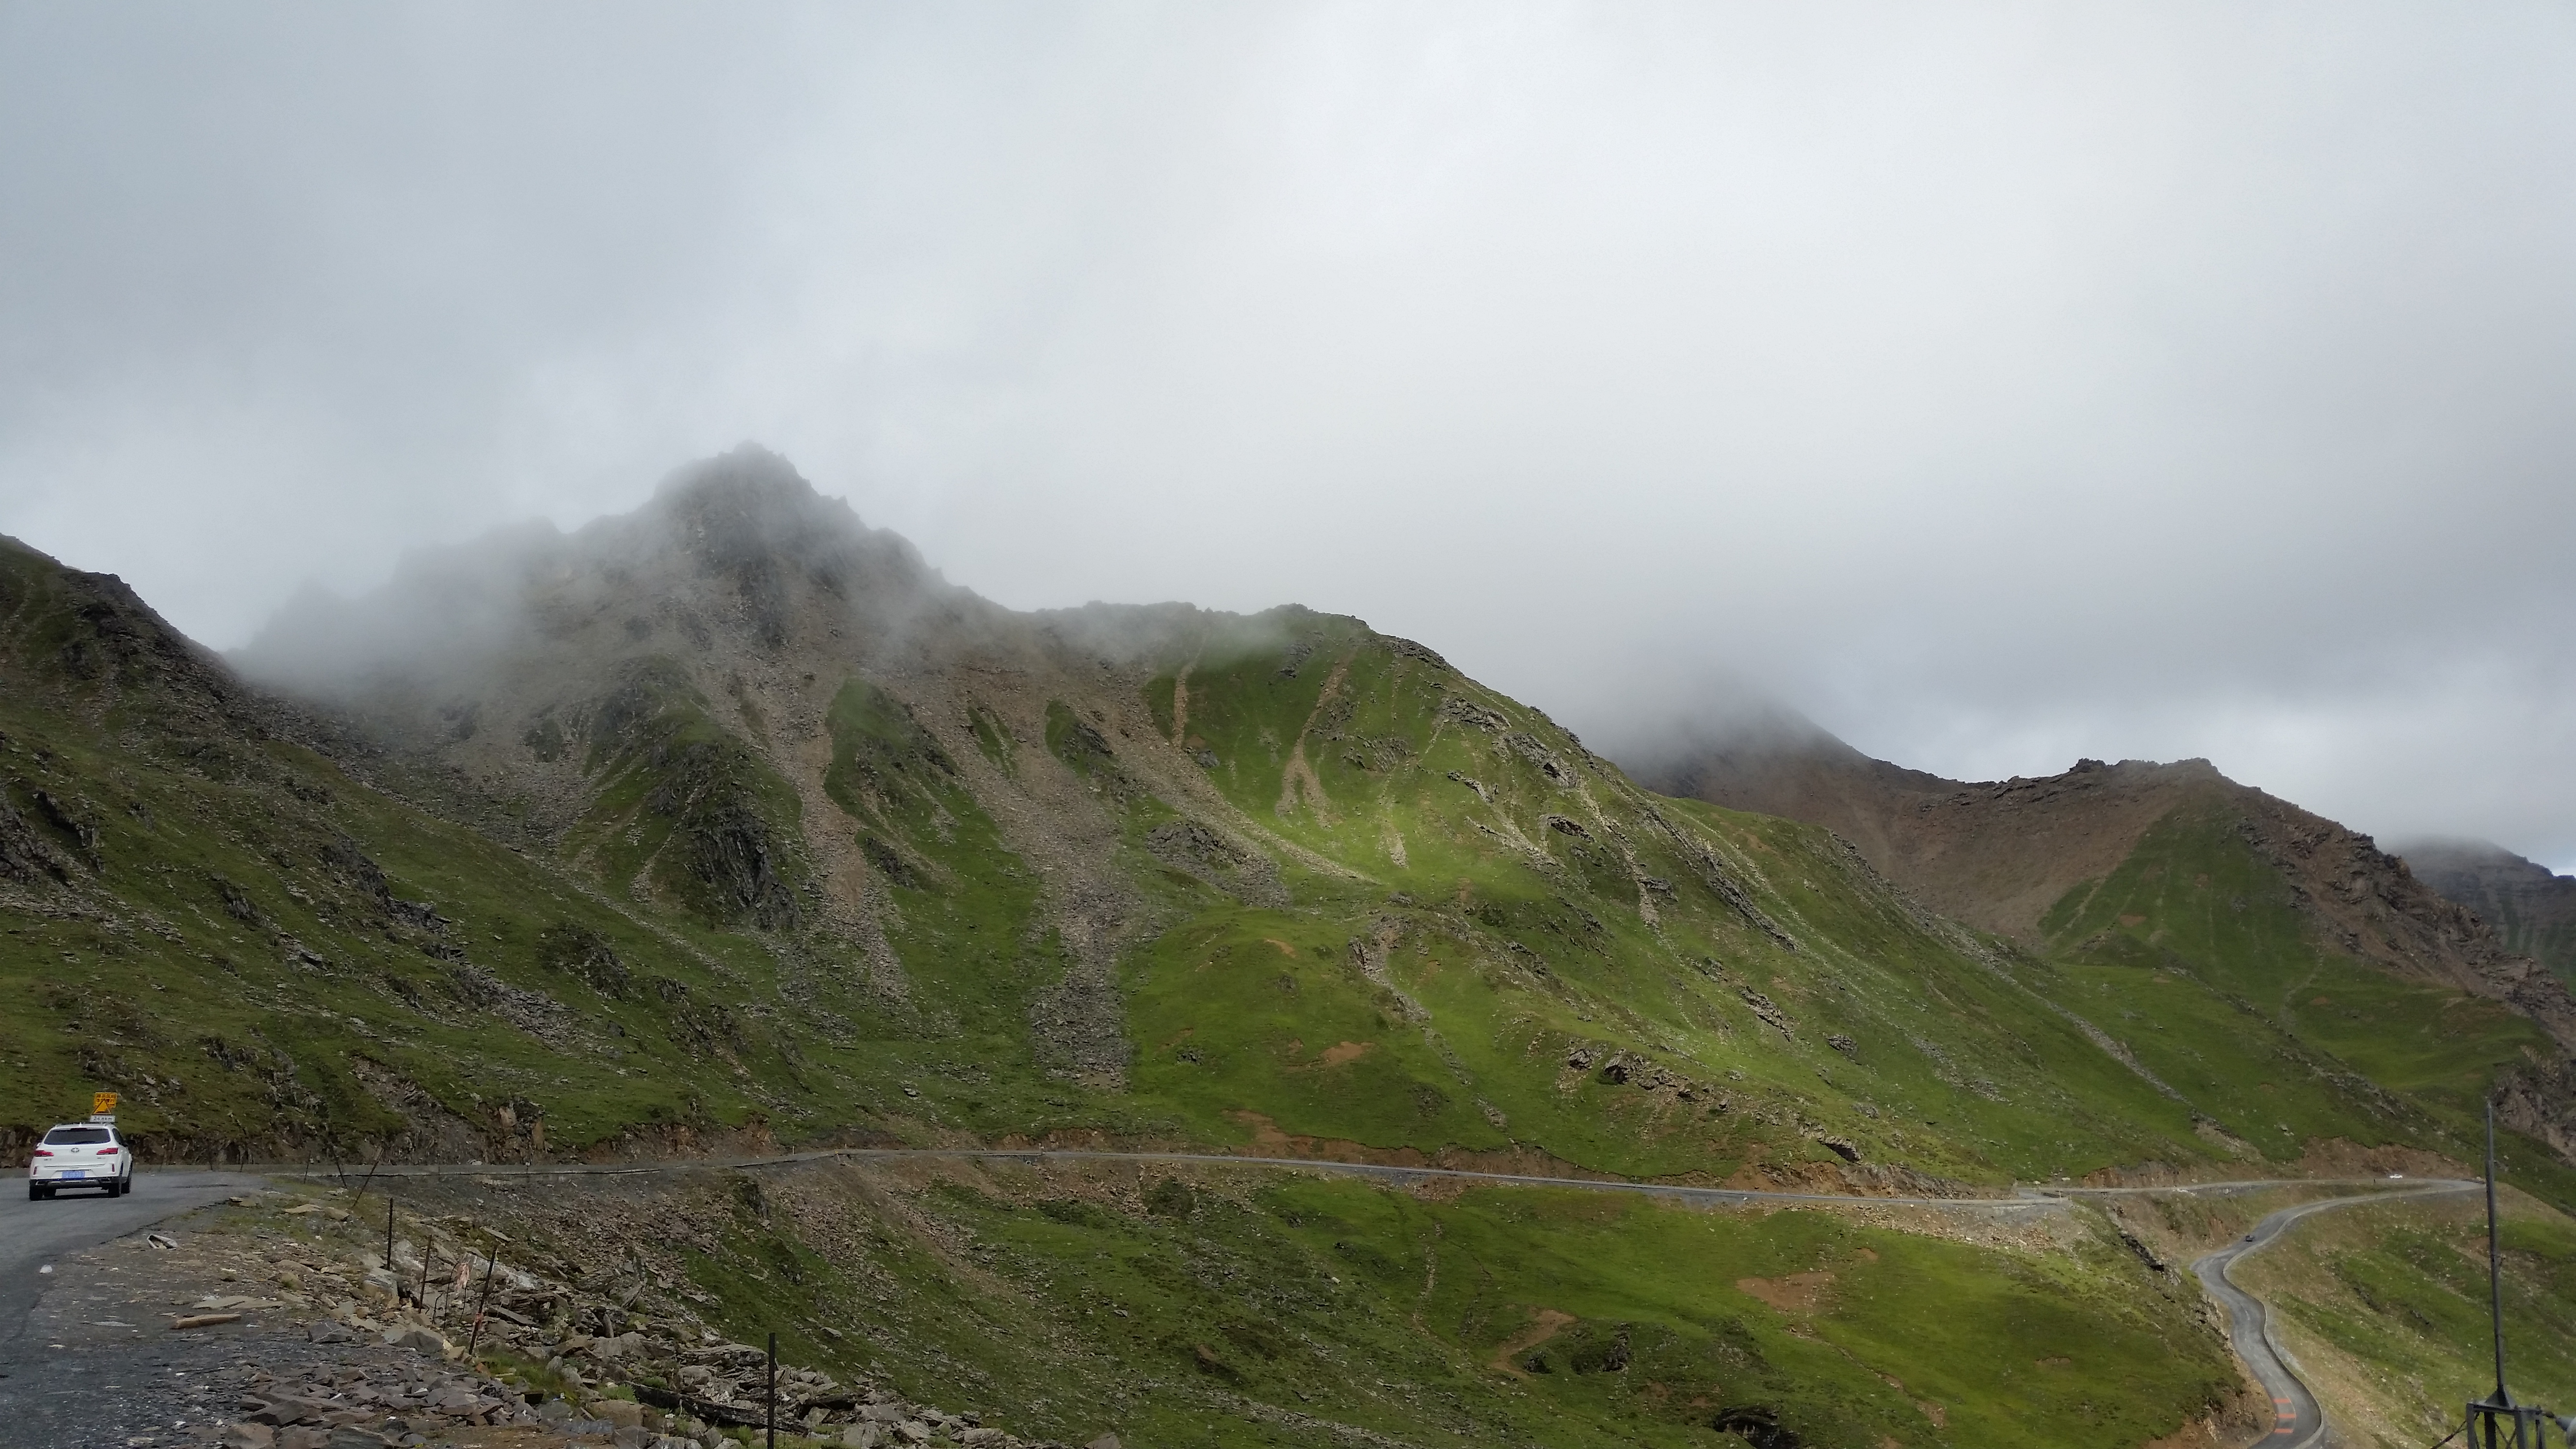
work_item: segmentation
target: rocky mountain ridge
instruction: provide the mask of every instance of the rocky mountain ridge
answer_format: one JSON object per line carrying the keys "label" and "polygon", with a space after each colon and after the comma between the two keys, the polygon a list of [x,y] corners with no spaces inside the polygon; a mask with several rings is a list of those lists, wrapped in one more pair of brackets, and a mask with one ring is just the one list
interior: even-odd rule
{"label": "rocky mountain ridge", "polygon": [[2232,837],[2258,860],[2320,947],[2400,977],[2450,987],[2498,1002],[2544,1029],[2554,1046],[2507,1073],[2508,1114],[2565,1153],[2576,1143],[2576,993],[2541,963],[2508,947],[2505,937],[2466,905],[2436,890],[2369,837],[2224,776],[2209,762],[2080,761],[2059,775],[1977,783],[1952,781],[1869,758],[1810,725],[1735,743],[1706,744],[1639,767],[1641,783],[1733,808],[1763,810],[1825,826],[1847,839],[1877,868],[1937,910],[2043,951],[2085,955],[2115,934],[2149,923],[2146,915],[2070,930],[2090,892],[2120,872],[2150,838],[2183,822]]}

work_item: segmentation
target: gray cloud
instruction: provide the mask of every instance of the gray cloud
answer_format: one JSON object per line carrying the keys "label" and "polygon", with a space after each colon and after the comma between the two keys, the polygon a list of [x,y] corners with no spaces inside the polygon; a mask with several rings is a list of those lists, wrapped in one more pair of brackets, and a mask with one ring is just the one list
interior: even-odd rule
{"label": "gray cloud", "polygon": [[386,577],[400,553],[536,515],[566,526],[640,502],[673,464],[756,436],[982,593],[1019,606],[1175,597],[1240,609],[1290,600],[1363,614],[1614,743],[1749,678],[1874,753],[1961,776],[2047,772],[2079,755],[2210,756],[2229,772],[2383,834],[2462,830],[2574,864],[2576,396],[2576,26],[2560,8],[2504,3],[2438,14],[2413,7],[885,6],[880,7],[0,8],[0,526],[81,566],[121,572],[199,637],[234,646],[308,580],[346,591]]}

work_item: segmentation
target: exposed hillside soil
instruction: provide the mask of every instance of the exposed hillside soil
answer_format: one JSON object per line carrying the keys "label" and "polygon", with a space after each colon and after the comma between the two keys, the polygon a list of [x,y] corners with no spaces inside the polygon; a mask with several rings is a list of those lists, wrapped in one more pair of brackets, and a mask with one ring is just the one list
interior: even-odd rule
{"label": "exposed hillside soil", "polygon": [[[1873,865],[1943,915],[2031,944],[2042,945],[2039,920],[2068,890],[2109,873],[2153,824],[2174,808],[2182,791],[2221,781],[2202,761],[2171,767],[2082,765],[2062,776],[1984,784],[1952,782],[1852,755],[1848,760],[1822,750],[1803,755],[1710,762],[1674,773],[1670,789],[1715,803],[1825,825],[1854,842]],[[1756,768],[1745,776],[1728,772],[1746,764]]]}

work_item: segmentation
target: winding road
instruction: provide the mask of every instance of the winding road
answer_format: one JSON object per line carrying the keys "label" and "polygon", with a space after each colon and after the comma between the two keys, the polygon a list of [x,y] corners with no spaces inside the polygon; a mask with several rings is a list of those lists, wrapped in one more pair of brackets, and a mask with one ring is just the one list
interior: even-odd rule
{"label": "winding road", "polygon": [[2327,1199],[2284,1209],[2264,1217],[2242,1238],[2193,1262],[2194,1273],[2228,1314],[2230,1343],[2272,1399],[2276,1415],[2275,1428],[2257,1443],[2265,1449],[2310,1449],[2321,1441],[2327,1424],[2314,1396],[2288,1365],[2271,1336],[2265,1305],[2233,1283],[2228,1271],[2238,1260],[2265,1247],[2296,1222],[2312,1214],[2366,1202],[2449,1195],[2478,1190],[2482,1184],[2447,1180],[2412,1189]]}

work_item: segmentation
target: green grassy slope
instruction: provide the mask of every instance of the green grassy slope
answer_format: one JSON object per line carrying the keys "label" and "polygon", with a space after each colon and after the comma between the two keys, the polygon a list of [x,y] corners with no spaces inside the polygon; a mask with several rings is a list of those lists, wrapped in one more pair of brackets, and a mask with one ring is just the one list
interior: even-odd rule
{"label": "green grassy slope", "polygon": [[[1922,917],[1821,830],[1643,795],[1540,714],[1476,687],[1417,647],[1308,615],[1297,629],[1248,620],[1243,645],[1221,635],[1143,686],[1143,703],[1245,816],[1357,877],[1307,876],[1292,909],[1222,901],[1173,923],[1129,966],[1139,1096],[1166,1102],[1198,1135],[1244,1140],[1265,1131],[1390,1147],[1500,1149],[1519,1143],[1622,1172],[1726,1174],[1753,1163],[1833,1162],[1832,1136],[1867,1161],[1982,1179],[2083,1172],[2125,1160],[2193,1161],[2211,1154],[2187,1107],[2121,1063],[2044,998],[2069,988],[2059,969]],[[2366,1135],[2378,1101],[2364,1084],[2319,1094],[2329,1131]]]}
{"label": "green grassy slope", "polygon": [[[2086,1208],[1958,1241],[1817,1212],[1713,1213],[1580,1192],[1505,1190],[1436,1197],[1300,1175],[1208,1169],[1138,1175],[1114,1166],[1037,1169],[999,1165],[896,1171],[830,1164],[555,1203],[515,1202],[509,1230],[535,1249],[578,1261],[602,1214],[697,1301],[746,1342],[776,1331],[788,1360],[883,1374],[905,1393],[1075,1443],[1112,1429],[1128,1442],[1162,1445],[1327,1444],[1370,1433],[1417,1445],[1617,1443],[1738,1449],[1775,1425],[1794,1437],[1769,1443],[2013,1446],[2145,1442],[2233,1396],[2236,1375],[2180,1278],[2149,1270]],[[497,1196],[454,1182],[435,1190],[490,1212]]]}
{"label": "green grassy slope", "polygon": [[[2539,1025],[2496,1002],[2431,982],[2406,979],[2328,946],[2277,869],[2251,849],[2228,802],[2213,793],[2183,804],[2159,821],[2110,875],[2071,890],[2043,919],[2051,953],[2064,961],[2070,1001],[2113,1022],[2141,1060],[2271,1162],[2296,1158],[2313,1138],[2343,1138],[2365,1146],[2404,1142],[2471,1158],[2483,1094],[2501,1072],[2554,1055],[2554,1045]],[[2511,1165],[2536,1188],[2576,1202],[2576,1176],[2539,1144],[2516,1139]]]}

